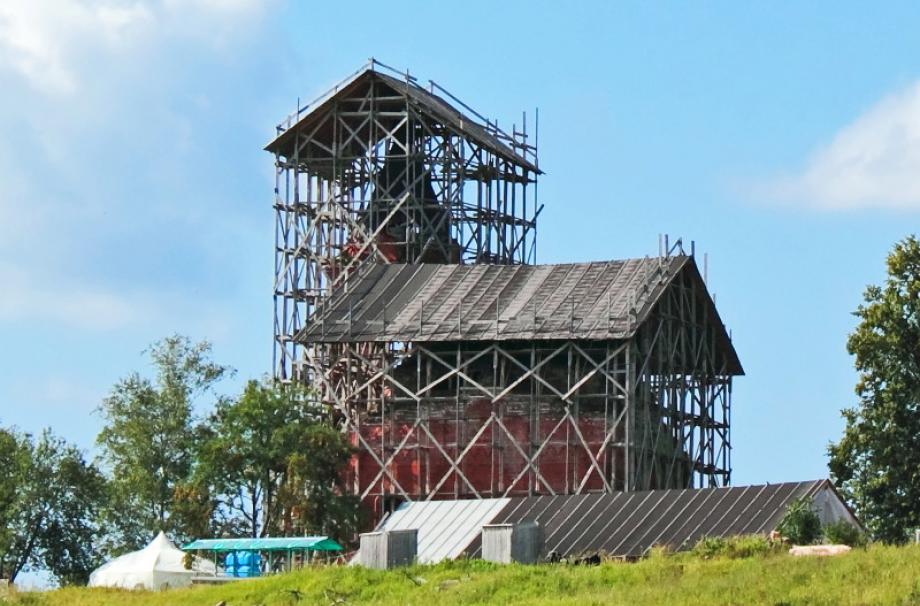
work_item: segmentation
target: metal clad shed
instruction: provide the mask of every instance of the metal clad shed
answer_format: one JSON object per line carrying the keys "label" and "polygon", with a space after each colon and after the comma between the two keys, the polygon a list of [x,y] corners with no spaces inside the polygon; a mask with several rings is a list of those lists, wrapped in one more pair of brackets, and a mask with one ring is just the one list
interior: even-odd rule
{"label": "metal clad shed", "polygon": [[689,549],[702,537],[768,533],[776,528],[790,503],[801,497],[812,499],[823,522],[843,519],[854,525],[860,524],[828,480],[739,487],[663,490],[476,500],[419,502],[404,504],[385,521],[381,530],[417,528],[419,532],[419,561],[429,563],[462,556],[481,557],[481,527],[487,525],[537,523],[543,529],[545,554],[554,551],[563,556],[575,557],[599,553],[619,557],[640,557],[657,545],[675,550]]}
{"label": "metal clad shed", "polygon": [[396,530],[418,529],[418,549],[417,558],[420,563],[431,563],[459,557],[476,537],[478,540],[482,525],[491,523],[499,513],[512,500],[499,498],[452,501],[434,501],[406,503],[390,515],[379,530],[385,531]]}

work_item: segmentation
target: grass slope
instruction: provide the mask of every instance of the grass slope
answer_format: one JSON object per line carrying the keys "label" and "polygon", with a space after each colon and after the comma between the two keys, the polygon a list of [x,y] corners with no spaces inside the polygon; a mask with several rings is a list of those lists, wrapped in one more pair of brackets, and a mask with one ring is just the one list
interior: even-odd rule
{"label": "grass slope", "polygon": [[734,559],[720,558],[705,560],[691,554],[656,556],[634,564],[608,563],[593,567],[553,566],[498,566],[480,561],[462,561],[386,572],[347,567],[307,570],[285,575],[225,585],[174,590],[157,593],[78,588],[68,588],[42,593],[23,593],[10,596],[5,603],[16,605],[57,606],[144,606],[148,605],[213,606],[223,600],[229,606],[255,605],[360,604],[446,606],[457,604],[541,604],[585,606],[599,604],[698,605],[702,604],[837,605],[920,605],[920,547],[874,547],[831,558],[796,558],[783,554]]}

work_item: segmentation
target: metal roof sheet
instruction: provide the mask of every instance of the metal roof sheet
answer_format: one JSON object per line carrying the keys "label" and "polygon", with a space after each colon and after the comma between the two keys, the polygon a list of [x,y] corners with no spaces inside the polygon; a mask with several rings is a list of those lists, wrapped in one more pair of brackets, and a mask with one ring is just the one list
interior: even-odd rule
{"label": "metal roof sheet", "polygon": [[432,563],[447,559],[454,559],[460,556],[473,540],[478,538],[483,525],[491,523],[495,516],[510,502],[508,498],[443,501],[432,501],[405,503],[388,517],[378,531],[418,529],[418,547],[417,558],[420,563]]}
{"label": "metal roof sheet", "polygon": [[311,536],[309,537],[287,537],[253,538],[201,539],[191,542],[181,548],[187,551],[199,550],[206,551],[284,551],[300,549],[305,549],[317,551],[340,551],[344,549],[337,542],[324,536]]}
{"label": "metal roof sheet", "polygon": [[405,503],[385,521],[380,530],[418,529],[419,561],[429,563],[462,556],[478,557],[481,552],[481,527],[486,524],[537,522],[544,528],[545,552],[555,551],[564,556],[577,556],[604,552],[610,556],[640,557],[656,546],[665,546],[674,550],[689,549],[702,537],[769,533],[774,530],[792,501],[801,497],[813,498],[821,490],[834,488],[827,480],[738,487],[663,490],[472,500],[419,502]]}
{"label": "metal roof sheet", "polygon": [[817,481],[755,486],[700,489],[681,489],[602,494],[593,499],[573,496],[558,496],[525,498],[524,502],[566,500],[575,505],[566,508],[566,515],[547,516],[540,512],[553,510],[549,505],[539,508],[514,504],[501,513],[498,520],[505,523],[537,522],[545,528],[545,550],[572,556],[602,552],[615,556],[641,556],[654,546],[664,546],[676,550],[691,548],[703,536],[723,536],[764,533],[775,529],[790,502],[800,497],[811,497],[829,483]]}

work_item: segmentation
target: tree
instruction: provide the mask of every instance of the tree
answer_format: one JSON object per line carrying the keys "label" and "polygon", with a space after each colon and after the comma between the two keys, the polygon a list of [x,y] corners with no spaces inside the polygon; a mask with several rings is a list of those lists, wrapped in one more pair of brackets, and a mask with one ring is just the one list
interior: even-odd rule
{"label": "tree", "polygon": [[883,286],[870,286],[865,290],[864,300],[855,313],[860,322],[847,341],[848,352],[854,356],[859,376],[855,390],[859,398],[858,406],[841,411],[847,425],[840,441],[829,446],[831,474],[843,494],[854,506],[866,525],[878,539],[890,542],[904,542],[912,528],[920,527],[920,241],[912,235],[897,244],[887,258],[888,275]]}
{"label": "tree", "polygon": [[304,504],[292,496],[323,495],[323,502],[330,504],[316,514],[338,519],[344,510],[334,508],[343,501],[330,494],[339,478],[338,470],[348,461],[351,453],[343,437],[325,422],[325,410],[316,403],[309,390],[296,385],[283,385],[279,383],[250,381],[238,399],[219,403],[209,422],[210,438],[204,442],[196,475],[209,485],[220,505],[218,509],[227,514],[221,532],[248,534],[253,537],[271,534],[290,534],[294,527],[293,507]]}
{"label": "tree", "polygon": [[14,580],[21,571],[40,567],[48,571],[62,584],[85,583],[89,574],[101,562],[97,546],[102,532],[98,520],[105,493],[105,479],[96,467],[86,462],[79,450],[46,431],[38,440],[9,430],[0,430],[0,458],[5,472],[0,484],[9,482],[13,490],[1,493],[0,514],[0,576]]}
{"label": "tree", "polygon": [[302,448],[289,457],[286,482],[279,496],[288,513],[288,525],[298,534],[325,535],[348,541],[359,529],[362,521],[359,498],[347,493],[342,471],[350,459],[353,450],[340,431],[329,424],[324,423],[311,426],[303,435]]}
{"label": "tree", "polygon": [[105,460],[111,467],[111,507],[109,514],[121,550],[140,549],[157,531],[164,531],[181,540],[201,535],[202,528],[206,528],[211,504],[201,499],[200,491],[191,482],[194,454],[200,435],[193,409],[196,398],[213,393],[214,384],[233,371],[210,360],[211,346],[205,340],[194,345],[188,338],[176,335],[153,344],[148,351],[156,371],[154,382],[135,372],[117,383],[99,409],[106,424],[96,439]]}
{"label": "tree", "polygon": [[13,551],[13,547],[17,542],[14,522],[18,522],[20,503],[18,496],[24,477],[31,462],[31,453],[28,448],[28,444],[20,435],[10,430],[0,428],[0,469],[5,470],[0,475],[0,578],[14,578],[19,570],[13,570],[20,558]]}

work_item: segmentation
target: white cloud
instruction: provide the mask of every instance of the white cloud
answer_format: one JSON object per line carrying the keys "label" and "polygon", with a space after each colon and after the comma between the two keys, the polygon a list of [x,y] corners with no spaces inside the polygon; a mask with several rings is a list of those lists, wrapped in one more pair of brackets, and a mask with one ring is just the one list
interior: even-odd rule
{"label": "white cloud", "polygon": [[0,6],[0,57],[5,67],[17,72],[39,90],[51,93],[71,92],[76,86],[75,62],[85,46],[101,46],[114,49],[130,40],[130,31],[152,21],[151,12],[144,5],[134,2],[86,3],[75,0],[36,2],[32,0],[5,0]]}
{"label": "white cloud", "polygon": [[[188,317],[211,323],[220,331],[228,323],[223,310],[215,316],[200,309],[200,298],[183,291],[208,266],[204,240],[197,231],[205,220],[208,202],[222,198],[213,185],[200,179],[200,171],[214,172],[211,164],[199,162],[201,147],[215,145],[212,124],[224,107],[209,100],[250,77],[252,66],[239,64],[263,30],[259,27],[274,1],[244,0],[0,0],[0,91],[0,157],[0,324],[41,322],[88,330],[108,331],[160,322],[173,326]],[[199,261],[173,269],[157,257],[183,254]],[[223,215],[206,219],[213,230],[235,221]]]}
{"label": "white cloud", "polygon": [[79,89],[81,80],[100,68],[96,62],[88,59],[98,53],[110,56],[129,52],[152,39],[183,33],[214,42],[213,37],[225,38],[229,27],[245,27],[253,16],[264,9],[265,4],[252,0],[111,0],[3,0],[0,4],[0,69],[10,70],[22,77],[40,92],[51,94],[71,93]]}
{"label": "white cloud", "polygon": [[819,148],[799,174],[775,179],[759,192],[771,198],[803,204],[824,210],[871,209],[920,210],[920,81],[905,89],[883,99],[838,132],[830,142]]}

